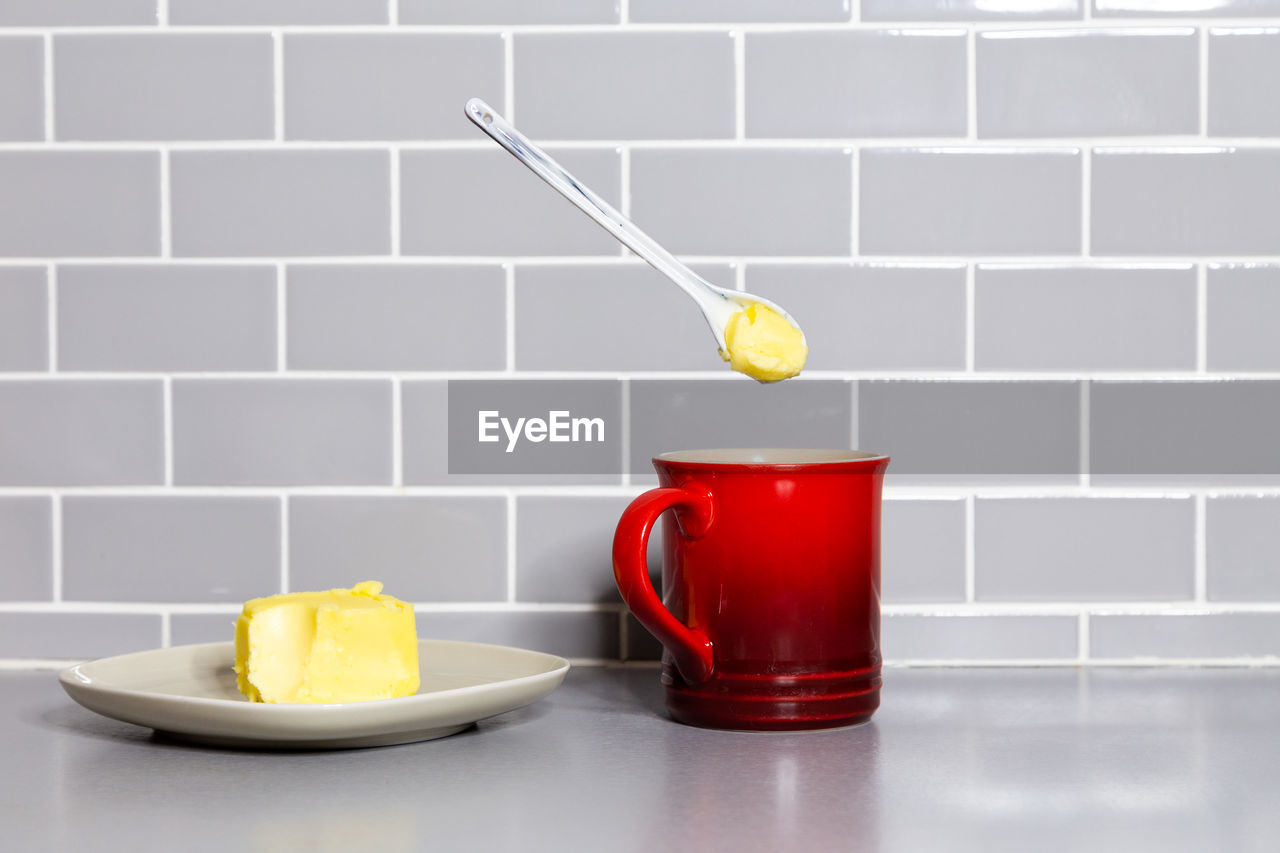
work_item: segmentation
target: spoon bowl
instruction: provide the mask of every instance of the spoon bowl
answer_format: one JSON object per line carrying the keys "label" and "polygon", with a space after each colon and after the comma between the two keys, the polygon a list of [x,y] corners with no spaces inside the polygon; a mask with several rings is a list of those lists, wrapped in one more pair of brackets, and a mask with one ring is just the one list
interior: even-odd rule
{"label": "spoon bowl", "polygon": [[772,301],[749,293],[717,287],[698,275],[597,194],[579,181],[481,99],[473,98],[466,102],[465,111],[469,119],[486,134],[635,254],[684,290],[698,305],[711,330],[721,354],[726,357],[725,329],[732,317],[755,302],[776,312],[801,333],[801,342],[807,345],[799,326],[789,313]]}

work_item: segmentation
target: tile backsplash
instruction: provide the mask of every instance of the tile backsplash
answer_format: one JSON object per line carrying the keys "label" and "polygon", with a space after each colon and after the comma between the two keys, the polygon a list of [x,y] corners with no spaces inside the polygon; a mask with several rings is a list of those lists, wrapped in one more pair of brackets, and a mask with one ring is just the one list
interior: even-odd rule
{"label": "tile backsplash", "polygon": [[[883,522],[884,649],[890,663],[1280,663],[1280,77],[1280,0],[1031,0],[998,4],[952,0],[251,0],[6,0],[0,17],[0,664],[16,667],[225,638],[244,598],[376,578],[417,605],[422,635],[530,646],[585,661],[653,659],[658,647],[623,610],[608,564],[612,527],[626,502],[655,482],[648,456],[684,446],[861,446],[893,455]],[[802,378],[763,388],[724,368],[693,305],[473,128],[461,111],[468,96],[487,100],[710,281],[775,299],[803,323],[813,353]],[[445,452],[449,379],[517,381],[571,380],[580,396],[619,414],[612,474],[451,474]]]}

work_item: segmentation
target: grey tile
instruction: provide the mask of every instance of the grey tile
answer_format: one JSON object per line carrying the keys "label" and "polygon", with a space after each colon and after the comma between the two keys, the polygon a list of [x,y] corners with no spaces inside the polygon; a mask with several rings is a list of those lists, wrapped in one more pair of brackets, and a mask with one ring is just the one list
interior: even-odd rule
{"label": "grey tile", "polygon": [[60,369],[92,371],[99,370],[190,371],[213,370],[273,370],[276,366],[276,274],[273,268],[263,266],[127,265],[89,266],[61,266],[58,271],[58,364]]}
{"label": "grey tile", "polygon": [[164,474],[163,384],[158,380],[39,380],[35,381],[0,381],[0,444],[0,484],[23,486],[161,484]]}
{"label": "grey tile", "polygon": [[514,41],[515,101],[521,129],[534,138],[561,139],[623,139],[724,138],[734,135],[734,46],[728,33],[592,32],[563,34],[517,34]]}
{"label": "grey tile", "polygon": [[1215,497],[1206,502],[1207,596],[1212,601],[1235,601],[1280,600],[1280,497]]}
{"label": "grey tile", "polygon": [[1190,599],[1194,592],[1194,502],[1189,498],[1064,498],[992,499],[978,498],[975,505],[975,597],[985,601],[1074,601],[1171,600]]}
{"label": "grey tile", "polygon": [[473,612],[419,612],[415,615],[419,638],[459,640],[507,645],[575,659],[600,660],[616,660],[619,656],[619,614],[613,611],[587,612],[522,611],[502,612],[487,611]]}
{"label": "grey tile", "polygon": [[1056,150],[1036,152],[958,149],[867,149],[860,154],[859,193],[859,247],[863,254],[1062,254],[1079,252],[1081,244],[1081,164],[1078,150]]}
{"label": "grey tile", "polygon": [[1274,439],[1280,427],[1280,381],[1237,381],[1092,382],[1090,393],[1090,471],[1096,482],[1144,482],[1229,483],[1280,482],[1280,448]]}
{"label": "grey tile", "polygon": [[1207,269],[1207,366],[1209,370],[1280,371],[1280,337],[1276,333],[1275,317],[1280,317],[1280,265],[1214,264]]}
{"label": "grey tile", "polygon": [[157,614],[47,613],[20,612],[16,613],[0,613],[0,658],[70,660],[94,659],[155,648],[161,646],[161,616]]}
{"label": "grey tile", "polygon": [[1156,268],[1102,267],[1057,268],[995,265],[977,267],[975,284],[975,364],[979,370],[1194,370],[1196,359],[1196,272],[1190,264]]}
{"label": "grey tile", "polygon": [[[518,497],[516,514],[517,532],[516,600],[522,602],[553,603],[616,603],[621,601],[613,576],[611,558],[614,531],[620,516],[631,500],[626,496],[603,495],[586,497]],[[656,561],[652,569],[660,571],[660,563]]]}
{"label": "grey tile", "polygon": [[63,598],[70,601],[238,602],[259,596],[279,584],[281,551],[280,500],[272,497],[171,496],[151,497],[113,496],[65,496],[62,503]]}
{"label": "grey tile", "polygon": [[4,186],[4,204],[0,206],[0,256],[52,257],[57,256],[138,256],[158,254],[160,246],[160,161],[158,153],[137,151],[8,151],[0,153],[0,186]]}
{"label": "grey tile", "polygon": [[[196,613],[175,613],[170,615],[170,646],[204,643],[233,641],[237,613],[200,614]],[[257,595],[266,595],[273,594],[275,590],[264,590]]]}
{"label": "grey tile", "polygon": [[45,269],[36,267],[0,267],[0,371],[42,371],[48,368],[48,292]]}
{"label": "grey tile", "polygon": [[503,42],[500,34],[347,33],[286,35],[283,48],[284,130],[286,138],[328,140],[401,139],[420,140],[473,138],[474,130],[461,108],[468,97],[479,96],[501,104],[503,95]]}
{"label": "grey tile", "polygon": [[628,20],[638,23],[669,22],[813,22],[849,20],[851,0],[790,0],[784,4],[770,0],[680,0],[631,0]]}
{"label": "grey tile", "polygon": [[267,139],[273,135],[273,92],[272,43],[270,34],[197,34],[150,33],[138,35],[58,35],[53,38],[55,135],[58,140],[122,140]]}
{"label": "grey tile", "polygon": [[291,266],[287,273],[287,362],[290,369],[391,370],[498,370],[505,366],[506,332],[505,272],[498,266],[462,266],[343,265],[337,266]]}
{"label": "grey tile", "polygon": [[[708,370],[727,369],[698,307],[665,277],[639,262],[627,264],[517,266],[515,281],[515,337],[517,369],[606,371],[647,370]],[[733,271],[729,265],[694,265],[694,271],[720,286],[733,286]]]}
{"label": "grey tile", "polygon": [[308,24],[317,25],[340,24],[383,24],[388,22],[388,3],[384,0],[168,0],[170,24]]}
{"label": "grey tile", "polygon": [[[574,484],[615,485],[621,482],[620,447],[615,443],[616,469],[607,474],[579,473],[516,473],[500,471],[492,473],[461,473],[459,462],[450,451],[449,418],[449,382],[445,380],[407,380],[402,383],[402,426],[404,482],[413,485],[491,485],[496,484],[519,485]],[[581,403],[584,410],[608,410],[610,422],[620,423],[621,401],[621,383],[571,379],[567,388]]]}
{"label": "grey tile", "polygon": [[523,0],[399,0],[398,20],[402,24],[534,24],[548,25],[600,23],[617,23],[619,19],[619,0],[561,0],[548,4],[531,4]]}
{"label": "grey tile", "polygon": [[735,447],[849,448],[852,390],[848,382],[837,380],[796,380],[764,386],[744,378],[727,378],[723,380],[631,380],[630,386],[630,472],[654,479],[651,458],[660,452],[688,449]]}
{"label": "grey tile", "polygon": [[1131,614],[1100,615],[1091,617],[1091,656],[1099,658],[1133,658],[1180,659],[1277,657],[1280,653],[1280,613],[1226,613],[1222,614]]}
{"label": "grey tile", "polygon": [[173,382],[173,458],[175,482],[182,485],[369,485],[391,483],[391,383],[383,380],[336,380],[270,379],[264,380],[180,379]]}
{"label": "grey tile", "polygon": [[752,150],[734,149],[652,150],[636,149],[631,156],[632,219],[675,253],[737,255],[844,255],[850,251],[851,154],[834,150]]}
{"label": "grey tile", "polygon": [[751,137],[891,137],[964,135],[967,129],[966,106],[966,34],[958,30],[917,30],[910,33],[899,30],[826,31],[747,34],[745,44],[746,134]]}
{"label": "grey tile", "polygon": [[1192,28],[1160,31],[1020,31],[979,33],[976,44],[977,94],[977,130],[979,137],[1032,137],[1193,134],[1199,131],[1199,36]]}
{"label": "grey tile", "polygon": [[155,25],[157,21],[156,0],[6,0],[0,7],[0,26],[83,26],[106,25]]}
{"label": "grey tile", "polygon": [[[407,255],[619,255],[619,244],[509,155],[499,150],[467,151],[408,151],[401,153],[401,179],[402,251]],[[621,180],[620,154],[614,149],[561,151],[553,148],[548,152],[612,205],[620,204]],[[495,199],[501,199],[502,216],[495,216]]]}
{"label": "grey tile", "polygon": [[0,141],[29,141],[44,139],[44,72],[42,39],[37,36],[0,37]]}
{"label": "grey tile", "polygon": [[1185,0],[1093,0],[1093,13],[1097,16],[1143,17],[1162,16],[1182,16],[1247,17],[1267,16],[1280,14],[1280,0],[1195,0],[1189,3]]}
{"label": "grey tile", "polygon": [[963,601],[965,597],[965,562],[966,540],[965,503],[963,499],[919,500],[890,500],[883,501],[882,517],[881,575],[882,599],[885,603],[937,602]]}
{"label": "grey tile", "polygon": [[1280,150],[1207,148],[1160,151],[1095,150],[1092,160],[1091,219],[1091,247],[1096,254],[1224,254],[1253,255],[1274,253],[1280,242]]}
{"label": "grey tile", "polygon": [[1079,387],[1077,382],[1031,381],[1010,382],[965,380],[944,382],[912,381],[861,381],[858,387],[858,445],[863,449],[886,453],[892,458],[889,474],[891,481],[936,483],[959,482],[977,483],[1008,482],[1075,483],[1079,469]]}
{"label": "grey tile", "polygon": [[385,151],[181,151],[171,154],[173,254],[193,256],[225,256],[373,255],[389,253],[391,242],[390,159]]}
{"label": "grey tile", "polygon": [[657,661],[661,659],[663,652],[663,647],[635,618],[628,610],[622,616],[626,629],[626,641],[624,649],[623,660],[632,661]]}
{"label": "grey tile", "polygon": [[861,21],[963,21],[1005,19],[1015,20],[1076,19],[1081,18],[1081,0],[1019,0],[1015,2],[991,3],[984,0],[861,0]]}
{"label": "grey tile", "polygon": [[506,500],[495,496],[408,497],[291,497],[289,504],[289,579],[292,590],[348,587],[363,580],[383,581],[386,592],[404,600],[420,602],[506,601],[507,592]]}
{"label": "grey tile", "polygon": [[882,624],[882,645],[886,662],[893,663],[905,661],[1033,660],[1073,659],[1077,654],[1077,619],[1073,616],[1045,615],[911,615],[895,614],[884,617]]}
{"label": "grey tile", "polygon": [[1280,98],[1275,97],[1274,81],[1280,77],[1280,29],[1215,29],[1210,30],[1208,38],[1208,130],[1211,134],[1242,136],[1280,136]]}
{"label": "grey tile", "polygon": [[818,265],[750,264],[746,273],[745,290],[778,302],[803,326],[810,349],[807,370],[961,370],[965,365],[965,272],[963,266],[916,266],[865,264]]}
{"label": "grey tile", "polygon": [[6,566],[4,586],[0,588],[0,600],[17,601],[50,601],[53,593],[53,553],[52,502],[49,497],[0,497],[0,565]]}

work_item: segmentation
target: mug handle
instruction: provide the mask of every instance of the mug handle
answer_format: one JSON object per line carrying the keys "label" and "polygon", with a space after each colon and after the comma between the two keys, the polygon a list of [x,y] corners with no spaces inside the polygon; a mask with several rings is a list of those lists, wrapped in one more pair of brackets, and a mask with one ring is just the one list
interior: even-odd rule
{"label": "mug handle", "polygon": [[713,521],[713,501],[709,490],[693,482],[681,488],[656,488],[641,494],[624,510],[615,532],[612,554],[615,580],[624,601],[641,624],[671,653],[678,671],[688,683],[695,685],[710,679],[714,666],[713,644],[705,634],[682,623],[665,607],[652,585],[647,568],[647,544],[654,524],[663,512],[674,508],[682,534],[690,538],[698,538],[706,533]]}

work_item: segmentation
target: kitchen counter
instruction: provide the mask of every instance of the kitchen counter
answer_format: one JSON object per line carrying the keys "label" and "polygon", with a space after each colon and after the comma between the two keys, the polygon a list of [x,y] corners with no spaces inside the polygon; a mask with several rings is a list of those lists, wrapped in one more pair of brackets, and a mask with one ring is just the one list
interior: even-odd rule
{"label": "kitchen counter", "polygon": [[844,730],[789,734],[717,732],[681,726],[665,718],[655,669],[578,667],[550,697],[446,739],[402,746],[335,752],[249,752],[188,746],[88,712],[65,697],[52,672],[0,672],[0,807],[3,847],[10,850],[168,851],[635,850],[1121,850],[1270,851],[1280,848],[1280,669],[897,669],[886,672],[883,705],[871,724]]}

